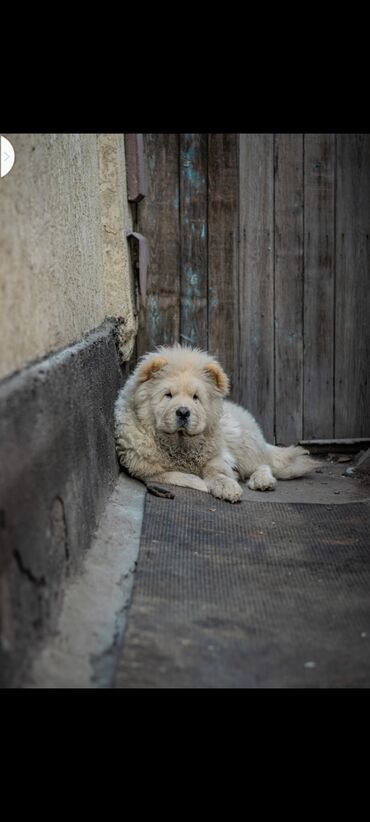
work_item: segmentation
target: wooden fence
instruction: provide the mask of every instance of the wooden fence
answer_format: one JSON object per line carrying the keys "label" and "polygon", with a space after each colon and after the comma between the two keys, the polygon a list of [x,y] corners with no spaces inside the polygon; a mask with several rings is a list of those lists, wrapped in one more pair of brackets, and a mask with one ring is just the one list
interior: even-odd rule
{"label": "wooden fence", "polygon": [[256,416],[269,440],[285,444],[303,439],[370,436],[370,267],[369,243],[370,223],[370,134],[145,134],[144,139],[149,195],[137,206],[137,229],[148,238],[150,257],[147,307],[141,311],[137,354],[177,340],[205,348],[220,359],[232,380],[232,399],[245,405]]}

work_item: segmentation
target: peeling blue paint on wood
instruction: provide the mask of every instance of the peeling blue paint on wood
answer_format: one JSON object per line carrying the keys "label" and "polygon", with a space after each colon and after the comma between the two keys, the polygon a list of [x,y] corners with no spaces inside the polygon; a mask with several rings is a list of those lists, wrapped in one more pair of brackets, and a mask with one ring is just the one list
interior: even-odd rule
{"label": "peeling blue paint on wood", "polygon": [[207,347],[207,270],[208,266],[207,255],[207,136],[200,134],[183,134],[180,138],[180,224],[181,246],[181,290],[180,313],[180,338],[200,347]]}
{"label": "peeling blue paint on wood", "polygon": [[193,137],[197,137],[200,135],[185,135],[182,144],[180,159],[183,177],[184,177],[192,188],[201,187],[205,178],[199,170],[200,159],[200,148],[195,142],[191,142]]}
{"label": "peeling blue paint on wood", "polygon": [[190,162],[183,162],[183,168],[184,174],[188,180],[191,185],[195,187],[202,185],[202,178],[198,171],[193,167]]}
{"label": "peeling blue paint on wood", "polygon": [[200,285],[200,277],[199,273],[193,270],[191,266],[185,266],[183,270],[184,278],[184,286],[183,290],[186,297],[202,297],[202,291]]}
{"label": "peeling blue paint on wood", "polygon": [[156,341],[158,338],[158,333],[160,317],[160,312],[158,304],[157,297],[151,294],[148,299],[147,308],[147,313],[149,328],[149,335],[151,340]]}
{"label": "peeling blue paint on wood", "polygon": [[183,327],[180,334],[181,341],[186,342],[190,344],[204,349],[207,348],[206,335],[206,329],[205,327],[200,332],[198,318],[200,311],[207,311],[207,299],[181,296],[181,315],[183,322]]}

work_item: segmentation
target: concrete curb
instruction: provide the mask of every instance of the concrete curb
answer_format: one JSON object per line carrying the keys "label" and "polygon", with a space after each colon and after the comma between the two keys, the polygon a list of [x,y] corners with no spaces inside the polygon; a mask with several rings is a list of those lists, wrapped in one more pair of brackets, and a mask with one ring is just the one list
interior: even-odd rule
{"label": "concrete curb", "polygon": [[121,474],[113,492],[108,501],[92,546],[86,554],[81,572],[67,587],[62,611],[55,634],[48,642],[34,661],[31,672],[25,687],[34,688],[111,688],[115,665],[125,627],[139,548],[145,493],[145,487],[140,483]]}
{"label": "concrete curb", "polygon": [[78,570],[83,554],[88,547],[104,506],[118,475],[118,464],[115,452],[113,428],[113,404],[123,379],[115,342],[115,321],[107,320],[102,326],[75,344],[1,382],[0,390],[0,687],[16,687],[21,680],[34,646],[56,622],[61,608],[65,580]]}

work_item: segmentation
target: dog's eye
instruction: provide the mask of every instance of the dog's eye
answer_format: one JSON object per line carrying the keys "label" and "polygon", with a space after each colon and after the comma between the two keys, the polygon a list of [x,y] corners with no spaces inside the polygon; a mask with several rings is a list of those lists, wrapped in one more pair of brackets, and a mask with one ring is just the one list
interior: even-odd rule
{"label": "dog's eye", "polygon": [[165,397],[172,398],[172,394],[171,392],[167,392],[165,395]]}
{"label": "dog's eye", "polygon": [[194,394],[193,396],[193,400],[198,400],[199,398],[197,394]]}

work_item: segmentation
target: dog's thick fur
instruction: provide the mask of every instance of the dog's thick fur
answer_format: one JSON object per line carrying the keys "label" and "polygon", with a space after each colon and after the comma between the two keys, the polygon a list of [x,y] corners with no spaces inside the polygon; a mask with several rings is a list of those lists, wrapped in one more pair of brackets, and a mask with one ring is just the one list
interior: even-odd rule
{"label": "dog's thick fur", "polygon": [[258,424],[247,410],[225,399],[229,391],[229,381],[219,363],[207,353],[184,346],[176,345],[172,347],[163,347],[143,357],[119,394],[115,406],[115,425],[116,447],[120,462],[130,475],[144,481],[152,491],[158,482],[188,487],[210,493],[219,498],[233,502],[240,501],[242,490],[237,480],[248,480],[248,488],[261,491],[274,490],[277,479],[291,479],[309,473],[317,466],[302,447],[277,447],[266,443]]}

